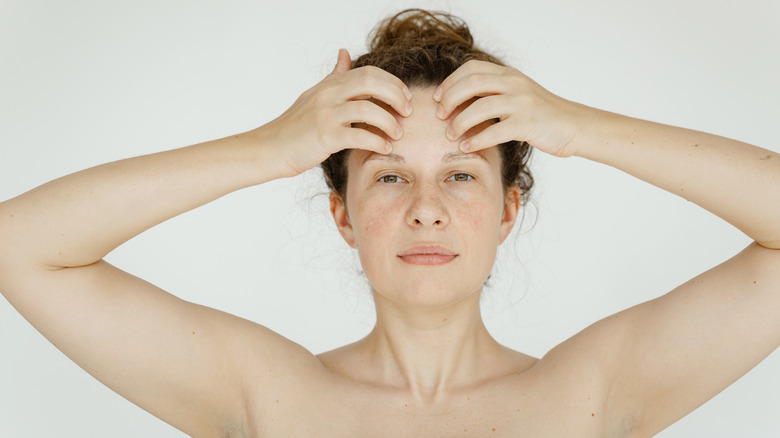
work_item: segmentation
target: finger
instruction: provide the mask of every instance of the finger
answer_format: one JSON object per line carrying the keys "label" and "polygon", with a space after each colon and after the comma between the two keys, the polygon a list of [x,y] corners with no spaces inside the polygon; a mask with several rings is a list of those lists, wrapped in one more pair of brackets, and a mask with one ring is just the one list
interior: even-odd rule
{"label": "finger", "polygon": [[447,138],[454,141],[479,124],[489,120],[496,119],[502,120],[508,118],[513,108],[510,97],[504,95],[495,95],[478,99],[472,103],[453,119],[446,132]]}
{"label": "finger", "polygon": [[480,132],[472,136],[465,138],[459,145],[461,151],[465,153],[472,153],[490,147],[499,145],[515,139],[515,130],[505,120],[492,124]]}
{"label": "finger", "polygon": [[337,57],[337,62],[335,67],[331,74],[335,74],[344,73],[351,69],[351,59],[347,50],[345,49],[339,49]]}
{"label": "finger", "polygon": [[444,120],[450,117],[457,108],[473,98],[504,94],[510,91],[506,76],[502,76],[490,73],[476,73],[465,77],[450,86],[447,91],[441,98],[436,114],[439,119]]}
{"label": "finger", "polygon": [[389,141],[376,133],[372,133],[370,130],[359,128],[341,127],[337,137],[341,140],[340,149],[362,149],[372,151],[381,154],[386,154],[392,152],[392,147]]}
{"label": "finger", "polygon": [[492,63],[483,61],[471,60],[461,66],[445,79],[435,91],[432,98],[439,103],[442,96],[456,83],[467,76],[476,73],[497,73],[503,67]]}
{"label": "finger", "polygon": [[350,126],[356,123],[361,123],[375,127],[382,131],[390,138],[396,140],[400,139],[403,134],[402,128],[394,116],[375,103],[365,100],[347,102],[335,109],[340,115],[342,126]]}
{"label": "finger", "polygon": [[385,71],[375,67],[362,67],[349,72],[349,77],[345,83],[340,97],[344,100],[360,100],[374,98],[390,106],[400,115],[407,117],[412,113],[411,93],[406,85],[397,77]]}

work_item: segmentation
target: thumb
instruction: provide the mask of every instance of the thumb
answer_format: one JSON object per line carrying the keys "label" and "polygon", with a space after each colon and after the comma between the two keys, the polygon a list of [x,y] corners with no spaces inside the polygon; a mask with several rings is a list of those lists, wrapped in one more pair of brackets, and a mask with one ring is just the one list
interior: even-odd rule
{"label": "thumb", "polygon": [[351,69],[351,59],[349,54],[346,49],[339,49],[337,63],[333,70],[332,74],[339,73],[343,73]]}

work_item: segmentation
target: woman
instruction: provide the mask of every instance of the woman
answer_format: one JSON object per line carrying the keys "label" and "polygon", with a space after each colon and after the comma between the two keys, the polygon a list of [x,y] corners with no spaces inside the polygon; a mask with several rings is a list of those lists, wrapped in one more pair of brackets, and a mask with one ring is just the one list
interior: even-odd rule
{"label": "woman", "polygon": [[[192,436],[651,436],[696,408],[772,353],[780,341],[780,202],[780,156],[770,151],[712,135],[641,121],[576,104],[551,94],[525,76],[472,47],[466,29],[450,17],[409,10],[379,28],[371,56],[359,58],[354,67],[343,50],[332,74],[302,95],[289,110],[270,123],[238,135],[177,150],[115,162],[67,176],[0,204],[0,290],[16,309],[71,359],[117,393]],[[502,346],[489,335],[479,314],[480,290],[492,267],[497,247],[509,236],[531,184],[525,166],[529,146],[556,157],[578,156],[613,166],[702,206],[744,231],[754,242],[734,257],[663,296],[599,321],[537,359]],[[257,324],[181,300],[104,262],[103,257],[122,242],[158,223],[239,189],[302,173],[324,162],[331,187],[330,210],[344,241],[357,250],[376,304],[377,327],[355,344],[317,355]],[[374,66],[399,51],[408,55],[386,65],[403,67],[394,75]]]}

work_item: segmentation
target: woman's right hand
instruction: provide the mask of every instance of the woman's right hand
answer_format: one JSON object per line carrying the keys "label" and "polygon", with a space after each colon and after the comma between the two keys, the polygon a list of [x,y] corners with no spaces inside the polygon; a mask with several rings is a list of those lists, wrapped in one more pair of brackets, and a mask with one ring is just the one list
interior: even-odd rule
{"label": "woman's right hand", "polygon": [[[334,71],[316,85],[303,93],[291,107],[275,120],[257,129],[272,150],[273,156],[280,158],[281,174],[286,177],[296,176],[320,164],[332,154],[347,148],[360,148],[383,154],[389,153],[392,148],[387,138],[398,140],[402,135],[402,129],[395,116],[378,103],[387,105],[400,115],[406,117],[411,114],[411,93],[404,83],[392,74],[378,68],[369,66],[351,70],[351,61],[347,51],[341,48]],[[353,127],[357,123],[362,123],[375,127],[379,131]]]}

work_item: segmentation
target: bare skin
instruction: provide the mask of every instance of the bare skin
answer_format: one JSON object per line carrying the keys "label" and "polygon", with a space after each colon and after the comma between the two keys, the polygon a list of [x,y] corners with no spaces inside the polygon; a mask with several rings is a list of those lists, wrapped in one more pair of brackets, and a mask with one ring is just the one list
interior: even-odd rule
{"label": "bare skin", "polygon": [[[106,385],[139,406],[192,436],[535,436],[651,436],[690,412],[747,372],[780,345],[780,155],[758,147],[703,133],[651,123],[589,108],[554,96],[515,70],[478,62],[467,63],[437,88],[407,89],[398,79],[371,67],[351,70],[344,51],[332,75],[302,95],[290,109],[273,122],[243,134],[172,151],[110,163],[58,179],[0,204],[0,290],[12,305],[65,354]],[[696,203],[740,229],[756,241],[729,260],[660,297],[597,322],[538,359],[502,347],[488,334],[478,312],[481,286],[492,265],[496,247],[509,235],[521,207],[516,191],[502,192],[495,145],[510,139],[525,140],[543,152],[562,157],[575,155],[608,164]],[[345,242],[358,250],[377,305],[377,327],[361,341],[318,356],[258,324],[179,299],[101,260],[109,251],[149,227],[236,190],[304,172],[342,148],[354,148],[349,158],[350,182],[345,200],[331,196],[331,212]],[[406,248],[421,242],[443,244],[458,254],[450,263],[438,266],[410,265],[397,256]],[[465,140],[470,158],[443,162],[442,157],[457,155]],[[388,143],[405,162],[383,159]]]}

